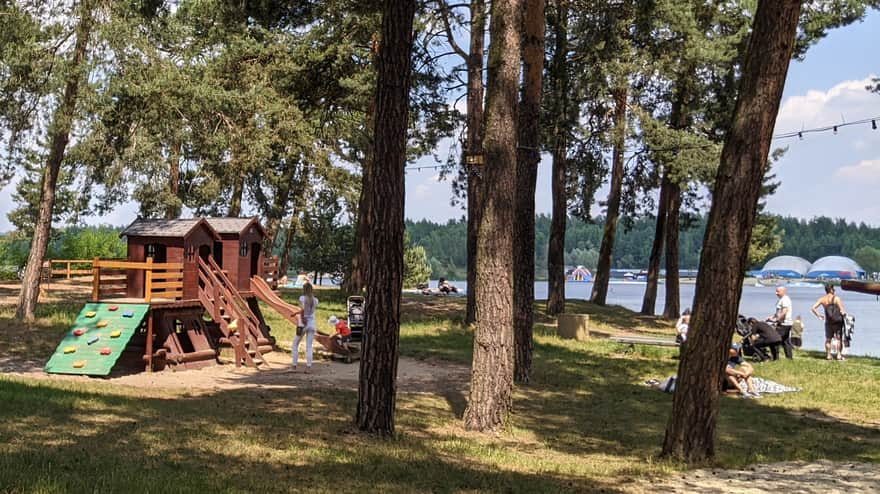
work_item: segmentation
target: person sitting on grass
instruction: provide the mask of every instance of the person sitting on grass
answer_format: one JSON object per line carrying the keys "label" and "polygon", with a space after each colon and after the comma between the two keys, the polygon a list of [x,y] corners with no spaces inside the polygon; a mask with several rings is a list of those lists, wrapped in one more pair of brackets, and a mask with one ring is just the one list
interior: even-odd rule
{"label": "person sitting on grass", "polygon": [[331,337],[343,348],[350,351],[349,344],[351,341],[351,331],[345,319],[340,319],[335,316],[331,316],[327,322],[334,327],[337,332]]}
{"label": "person sitting on grass", "polygon": [[[737,392],[741,394],[743,398],[760,398],[761,396],[756,390],[752,378],[754,372],[754,368],[742,358],[739,344],[733,343],[729,351],[729,357],[727,365],[725,368],[725,378],[723,390],[727,392]],[[744,383],[745,389],[742,388]]]}
{"label": "person sitting on grass", "polygon": [[443,278],[439,278],[438,283],[438,291],[446,296],[450,293],[457,293],[458,291],[457,287],[456,287]]}

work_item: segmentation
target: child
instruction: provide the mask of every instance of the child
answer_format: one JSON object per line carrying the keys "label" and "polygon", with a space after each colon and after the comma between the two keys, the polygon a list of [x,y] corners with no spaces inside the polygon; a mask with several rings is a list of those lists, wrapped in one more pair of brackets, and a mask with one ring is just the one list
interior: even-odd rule
{"label": "child", "polygon": [[307,281],[303,286],[303,295],[298,298],[303,311],[300,317],[300,323],[297,328],[295,337],[292,346],[292,351],[293,369],[297,370],[299,345],[304,332],[306,336],[306,374],[310,371],[312,361],[313,349],[313,342],[316,330],[315,321],[315,312],[318,305],[318,300],[313,294],[313,286]]}
{"label": "child", "polygon": [[351,340],[351,331],[347,324],[346,320],[337,318],[336,316],[331,316],[328,321],[328,323],[335,327],[336,333],[331,337],[337,340],[340,346],[350,351],[348,344]]}
{"label": "child", "polygon": [[676,324],[676,343],[681,344],[685,342],[687,338],[687,334],[689,327],[689,323],[691,315],[690,309],[685,309],[682,313],[679,319]]}

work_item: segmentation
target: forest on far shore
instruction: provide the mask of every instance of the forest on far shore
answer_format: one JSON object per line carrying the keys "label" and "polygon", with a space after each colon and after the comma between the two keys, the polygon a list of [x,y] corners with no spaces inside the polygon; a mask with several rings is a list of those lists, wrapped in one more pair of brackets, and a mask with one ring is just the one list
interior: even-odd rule
{"label": "forest on far shore", "polygon": [[[751,267],[760,268],[767,259],[779,255],[801,256],[811,262],[826,255],[841,255],[853,258],[868,272],[880,271],[880,228],[823,217],[808,220],[776,216],[774,234],[780,247],[764,256]],[[407,251],[420,247],[424,248],[424,259],[421,252],[412,253],[417,259],[407,260],[407,266],[423,266],[425,257],[431,270],[430,279],[466,280],[466,221],[462,219],[440,224],[425,220],[406,220]],[[334,220],[303,223],[295,235],[289,256],[291,264],[290,270],[329,273],[348,272],[351,255],[352,235],[351,226]],[[97,226],[93,227],[68,227],[54,231],[49,246],[47,259],[125,258],[126,253],[125,239],[118,236],[124,227]],[[646,216],[632,221],[621,221],[624,225],[615,243],[613,268],[646,269],[654,234],[655,220]],[[598,261],[604,218],[599,216],[590,223],[570,216],[566,233],[565,260],[567,266],[583,265],[594,271]],[[0,235],[0,279],[14,279],[27,259],[31,239],[19,233]],[[680,269],[698,269],[706,216],[695,216],[681,223],[686,226],[680,233]],[[536,215],[536,279],[547,279],[547,259],[550,216]],[[276,242],[274,254],[280,256],[284,244]],[[418,268],[420,280],[425,276],[423,268]]]}
{"label": "forest on far shore", "polygon": [[[840,255],[853,258],[868,272],[880,271],[880,228],[824,217],[817,217],[809,220],[790,217],[775,216],[776,224],[775,233],[782,247],[762,257],[752,268],[760,268],[766,260],[778,255],[790,255],[802,257],[811,262],[826,255]],[[413,244],[424,246],[434,278],[442,277],[462,281],[466,276],[466,220],[452,220],[442,225],[426,220],[415,221],[407,220],[406,227]],[[648,216],[630,221],[619,233],[614,246],[613,268],[646,269],[654,235],[655,219]],[[596,217],[591,223],[571,216],[566,230],[565,261],[568,266],[583,265],[594,271],[598,260],[604,222],[604,217]],[[680,235],[680,269],[698,269],[706,220],[706,216],[696,216],[683,223]],[[547,279],[547,258],[550,215],[536,215],[536,279]]]}

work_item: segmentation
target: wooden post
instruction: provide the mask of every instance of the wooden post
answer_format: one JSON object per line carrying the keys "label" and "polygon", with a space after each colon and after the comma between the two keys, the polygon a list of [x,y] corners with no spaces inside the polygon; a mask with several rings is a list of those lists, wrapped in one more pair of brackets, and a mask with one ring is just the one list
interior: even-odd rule
{"label": "wooden post", "polygon": [[149,256],[146,260],[147,266],[145,270],[145,285],[144,290],[145,302],[149,304],[151,300],[152,282],[152,270],[153,258]]}
{"label": "wooden post", "polygon": [[[71,262],[69,261],[67,261],[66,266],[66,279],[68,279],[68,281],[71,277]],[[51,264],[50,267],[51,269]]]}
{"label": "wooden post", "polygon": [[146,346],[146,372],[152,372],[153,368],[152,364],[153,352],[153,312],[151,309],[148,313],[147,325]]}
{"label": "wooden post", "polygon": [[99,258],[95,257],[93,261],[93,278],[92,297],[92,301],[96,303],[99,299],[100,291],[100,265]]}

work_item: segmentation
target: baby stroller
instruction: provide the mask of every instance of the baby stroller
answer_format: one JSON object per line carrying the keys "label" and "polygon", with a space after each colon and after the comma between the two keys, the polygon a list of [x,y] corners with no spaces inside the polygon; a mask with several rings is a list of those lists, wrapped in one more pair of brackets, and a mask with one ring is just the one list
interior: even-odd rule
{"label": "baby stroller", "polygon": [[742,338],[742,345],[741,350],[743,355],[750,357],[759,362],[771,360],[771,357],[765,349],[754,346],[751,337],[754,334],[748,322],[747,318],[740,314],[737,318],[735,330]]}
{"label": "baby stroller", "polygon": [[365,316],[364,297],[360,296],[351,296],[347,298],[348,324],[352,332],[352,341],[358,342],[362,341],[365,322]]}

